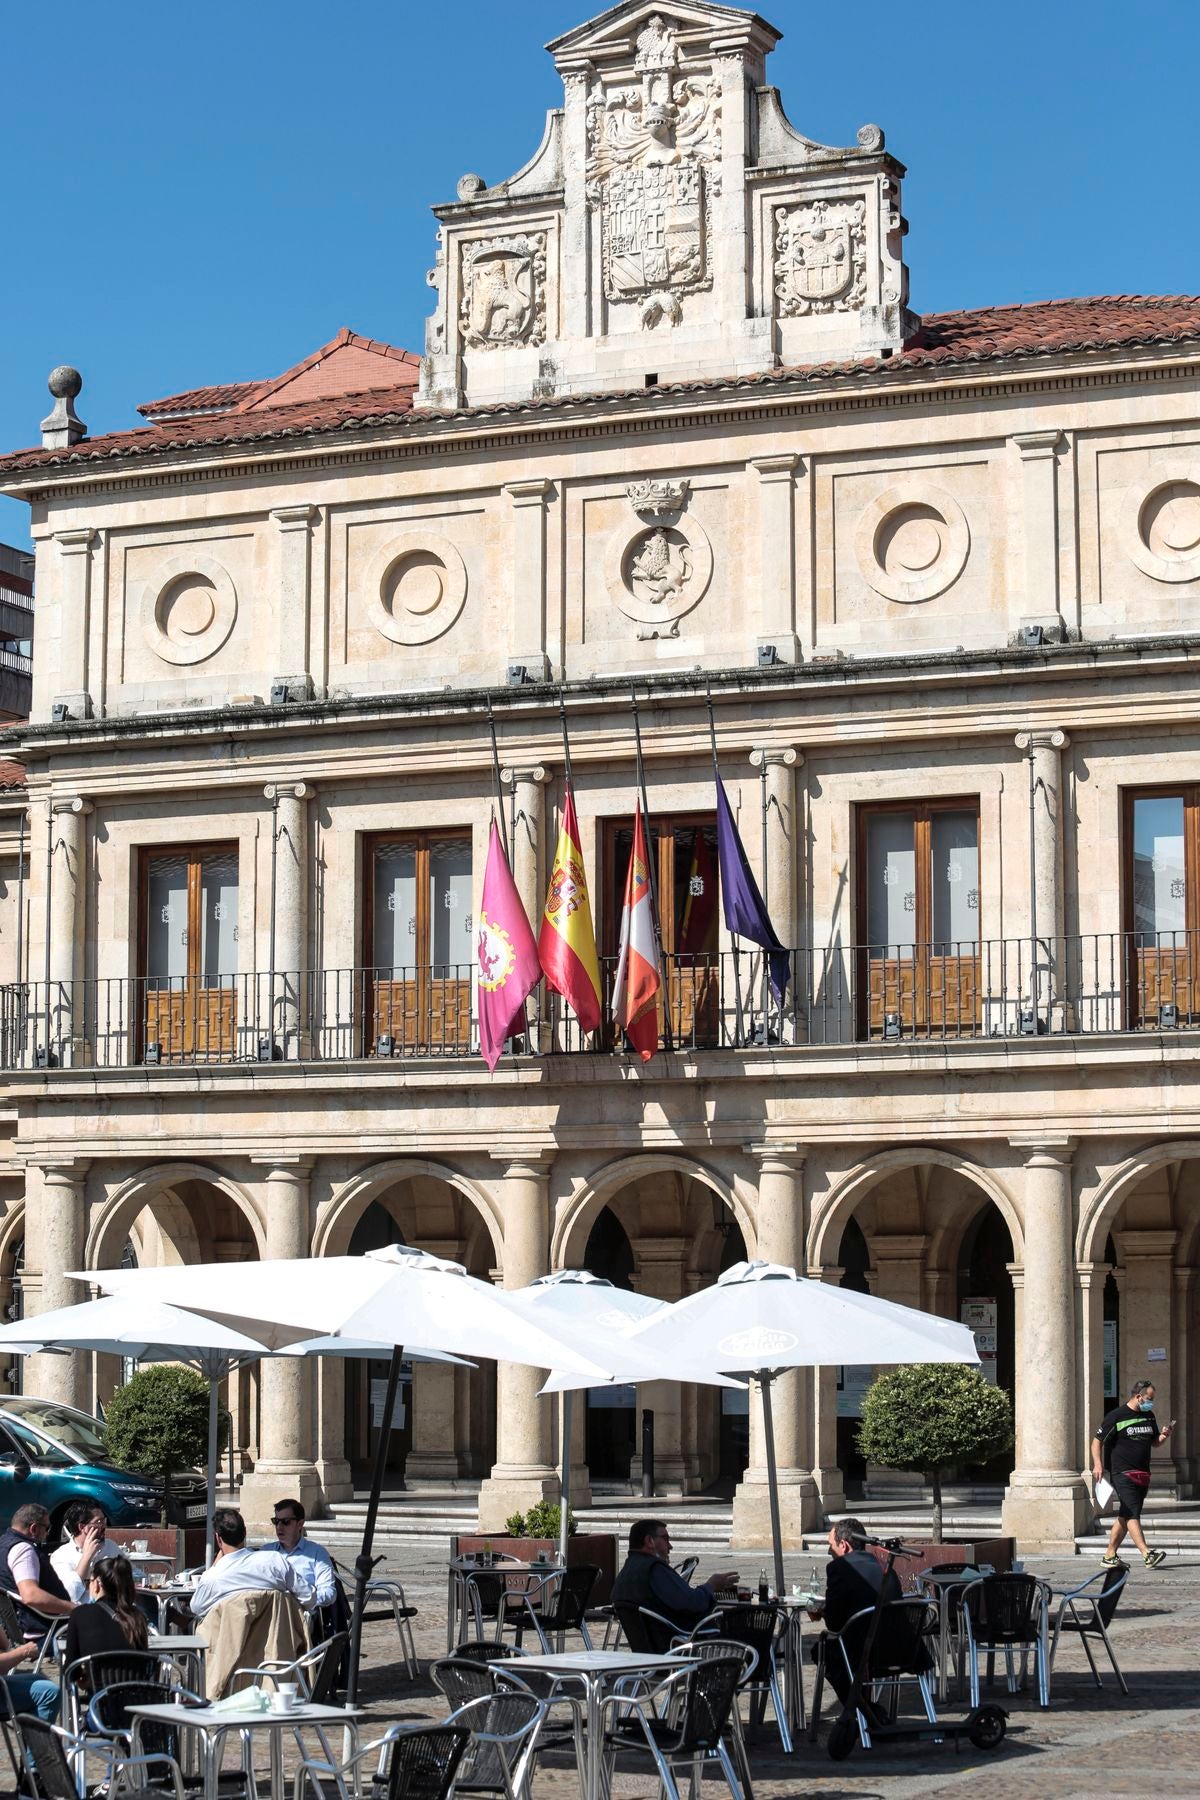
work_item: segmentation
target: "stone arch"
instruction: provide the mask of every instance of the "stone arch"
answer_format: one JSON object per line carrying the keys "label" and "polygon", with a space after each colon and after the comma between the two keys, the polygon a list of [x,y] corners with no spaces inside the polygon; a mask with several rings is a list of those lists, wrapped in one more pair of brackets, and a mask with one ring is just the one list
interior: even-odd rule
{"label": "stone arch", "polygon": [[501,1214],[491,1194],[453,1167],[426,1158],[398,1157],[371,1164],[335,1188],[330,1200],[320,1209],[314,1236],[313,1253],[316,1257],[344,1254],[356,1221],[369,1204],[399,1182],[423,1177],[440,1180],[457,1192],[479,1216],[488,1232],[497,1262],[501,1259],[503,1238]]}
{"label": "stone arch", "polygon": [[240,1183],[221,1171],[201,1163],[180,1162],[154,1165],[142,1170],[119,1185],[102,1205],[90,1225],[84,1255],[84,1266],[90,1270],[112,1266],[117,1259],[112,1246],[117,1238],[122,1244],[132,1222],[143,1208],[152,1204],[164,1192],[179,1183],[192,1180],[205,1182],[226,1195],[247,1222],[259,1257],[264,1256],[266,1246],[264,1225],[255,1202]]}
{"label": "stone arch", "polygon": [[1081,1209],[1075,1247],[1077,1262],[1084,1263],[1102,1260],[1107,1235],[1122,1206],[1135,1189],[1149,1176],[1170,1163],[1200,1158],[1200,1140],[1184,1139],[1164,1142],[1146,1147],[1121,1162],[1103,1179],[1093,1195]]}
{"label": "stone arch", "polygon": [[14,1204],[11,1210],[6,1213],[0,1221],[0,1270],[6,1269],[14,1251],[16,1243],[25,1236],[26,1216],[25,1203],[23,1199]]}
{"label": "stone arch", "polygon": [[842,1230],[858,1204],[887,1174],[925,1164],[939,1166],[959,1175],[979,1189],[983,1198],[994,1203],[1003,1218],[1012,1240],[1014,1259],[1019,1262],[1023,1256],[1023,1229],[1010,1196],[992,1173],[964,1156],[931,1147],[916,1146],[878,1152],[844,1175],[814,1209],[809,1232],[808,1267],[822,1267],[836,1263]]}
{"label": "stone arch", "polygon": [[578,1245],[578,1257],[582,1257],[590,1228],[603,1206],[623,1187],[655,1174],[674,1174],[701,1182],[720,1198],[736,1219],[751,1256],[756,1239],[753,1220],[732,1186],[721,1175],[698,1160],[670,1153],[649,1152],[613,1160],[587,1178],[559,1211],[552,1228],[550,1258],[552,1270],[568,1266],[567,1251]]}

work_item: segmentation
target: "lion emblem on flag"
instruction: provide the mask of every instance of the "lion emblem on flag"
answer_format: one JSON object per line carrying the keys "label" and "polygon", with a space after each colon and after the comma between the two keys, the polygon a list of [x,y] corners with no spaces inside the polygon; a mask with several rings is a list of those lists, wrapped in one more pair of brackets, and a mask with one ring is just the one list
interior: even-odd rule
{"label": "lion emblem on flag", "polygon": [[509,932],[493,922],[481,911],[476,942],[476,951],[480,984],[486,992],[493,992],[502,987],[515,966],[516,955]]}

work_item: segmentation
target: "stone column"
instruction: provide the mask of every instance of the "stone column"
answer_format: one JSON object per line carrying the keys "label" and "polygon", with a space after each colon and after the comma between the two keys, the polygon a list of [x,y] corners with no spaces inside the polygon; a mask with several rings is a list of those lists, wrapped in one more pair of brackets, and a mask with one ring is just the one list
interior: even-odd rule
{"label": "stone column", "polygon": [[38,1046],[48,1051],[49,1067],[65,1066],[79,1060],[84,1051],[82,1039],[86,1010],[83,986],[85,925],[84,904],[86,889],[86,818],[93,810],[91,802],[77,796],[51,801],[49,825],[52,847],[46,917],[47,953],[43,967],[49,983],[35,1032]]}
{"label": "stone column", "polygon": [[538,477],[507,484],[504,490],[512,503],[512,632],[510,662],[522,664],[532,679],[543,680],[549,673],[549,661],[546,652],[546,615],[547,562],[546,553],[546,510],[553,493],[552,481]]}
{"label": "stone column", "polygon": [[[549,1401],[537,1397],[545,1374],[535,1368],[502,1362],[497,1365],[497,1460],[480,1490],[479,1525],[482,1532],[499,1532],[512,1511],[525,1510],[540,1499],[558,1499],[559,1481],[552,1463],[552,1427]],[[503,1155],[503,1284],[506,1289],[519,1289],[549,1271],[549,1159]]]}
{"label": "stone column", "polygon": [[1016,1537],[1023,1549],[1069,1555],[1088,1515],[1087,1489],[1079,1474],[1080,1450],[1075,1428],[1075,1338],[1072,1176],[1073,1140],[1066,1137],[1046,1137],[1010,1140],[1023,1157],[1024,1296],[1022,1326],[1016,1358],[1021,1369],[1020,1404],[1036,1408],[1033,1417],[1019,1429],[1019,1460],[1004,1498],[1003,1531]]}
{"label": "stone column", "polygon": [[1022,1465],[1021,1437],[1025,1414],[1023,1394],[1024,1363],[1019,1348],[1023,1341],[1024,1307],[1024,1265],[1013,1261],[1005,1265],[1012,1283],[1014,1304],[1013,1340],[1014,1344],[1014,1375],[1013,1398],[1014,1420],[1014,1468]]}
{"label": "stone column", "polygon": [[[810,1371],[796,1369],[778,1377],[772,1384],[772,1407],[779,1501],[784,1548],[802,1548],[802,1534],[819,1522],[821,1511],[816,1484],[811,1473],[812,1445],[808,1427],[812,1384]],[[797,1145],[768,1143],[751,1147],[758,1165],[757,1255],[765,1261],[804,1271],[805,1211],[803,1184],[804,1150]],[[753,1386],[750,1401],[749,1463],[733,1498],[732,1543],[749,1548],[770,1547],[772,1542],[769,1488],[760,1390]]]}
{"label": "stone column", "polygon": [[[922,1233],[871,1233],[868,1240],[871,1265],[869,1280],[872,1295],[902,1305],[921,1309],[924,1296],[924,1262],[929,1243],[929,1235]],[[926,1478],[919,1472],[889,1469],[868,1462],[865,1474],[865,1488],[869,1497],[876,1498],[885,1494],[924,1495]]]}
{"label": "stone column", "polygon": [[[839,1464],[837,1438],[837,1367],[831,1366],[814,1370],[811,1381],[812,1397],[812,1439],[815,1455],[812,1473],[817,1487],[823,1512],[831,1517],[846,1510],[844,1476]],[[840,1286],[843,1271],[837,1266],[810,1265],[807,1270],[808,1278]]]}
{"label": "stone column", "polygon": [[1061,753],[1071,742],[1065,730],[1020,731],[1015,738],[1016,747],[1028,755],[1032,814],[1029,900],[1030,930],[1038,979],[1030,990],[1032,1003],[1046,1029],[1062,1029],[1065,1020],[1055,1011],[1068,1000],[1063,988],[1064,961],[1063,854],[1063,810]]}
{"label": "stone column", "polygon": [[1193,1265],[1178,1264],[1174,1269],[1175,1302],[1174,1319],[1174,1377],[1171,1400],[1177,1423],[1168,1447],[1174,1462],[1179,1492],[1193,1493],[1200,1468],[1200,1458],[1196,1456],[1195,1372],[1189,1357],[1190,1337],[1194,1330],[1197,1268]]}
{"label": "stone column", "polygon": [[[514,881],[534,934],[538,933],[545,900],[546,876],[545,845],[545,799],[543,790],[550,778],[550,771],[540,764],[526,767],[509,766],[501,768],[501,785],[514,793],[510,817],[512,829],[510,846]],[[527,1004],[526,1012],[535,1034],[539,1032],[545,992],[541,984]],[[540,1047],[540,1038],[535,1038],[535,1048]]]}
{"label": "stone column", "polygon": [[259,1019],[268,1023],[280,1058],[294,1061],[302,1055],[308,1022],[308,890],[309,886],[308,805],[317,792],[312,783],[301,781],[264,787],[264,795],[273,806],[275,877],[275,941],[269,948],[271,974],[267,976],[267,992],[257,995]]}
{"label": "stone column", "polygon": [[[641,1443],[641,1416],[644,1409],[654,1412],[655,1493],[689,1493],[698,1487],[699,1459],[696,1444],[685,1439],[685,1384],[666,1380],[638,1383],[636,1391],[635,1447],[630,1469],[630,1482],[639,1483],[642,1470]],[[666,1302],[677,1302],[688,1289],[686,1266],[689,1243],[681,1237],[669,1235],[644,1235],[634,1240],[635,1270],[632,1283],[638,1292]]]}
{"label": "stone column", "polygon": [[801,456],[787,453],[752,460],[751,465],[758,477],[760,580],[760,629],[756,645],[773,651],[776,661],[794,663],[802,660],[801,642],[797,630],[797,581],[795,515],[795,481],[804,472]]}
{"label": "stone column", "polygon": [[[762,892],[769,916],[785,947],[794,952],[800,944],[799,813],[796,801],[796,771],[804,756],[793,747],[762,747],[751,750],[750,763],[765,776],[766,800],[766,858],[761,872]],[[806,998],[809,990],[808,970],[802,952],[792,957],[792,977],[780,1021],[772,1002],[771,1033],[781,1028],[784,1042],[794,1042],[807,1034]]]}
{"label": "stone column", "polygon": [[[411,1446],[405,1464],[405,1485],[409,1488],[443,1488],[453,1484],[466,1473],[469,1460],[467,1420],[467,1383],[472,1372],[450,1364],[414,1363],[409,1395],[412,1412]],[[465,1261],[465,1244],[457,1236],[438,1239],[422,1238],[423,1249],[450,1262]]]}
{"label": "stone column", "polygon": [[278,632],[272,677],[301,688],[307,696],[312,686],[309,659],[311,592],[311,530],[313,521],[319,516],[317,508],[305,502],[272,510],[270,515],[278,529],[278,584],[276,594]]}
{"label": "stone column", "polygon": [[[26,1192],[26,1265],[24,1279],[27,1312],[34,1314],[72,1305],[88,1298],[83,1284],[68,1279],[68,1272],[84,1268],[87,1221],[84,1191],[88,1162],[68,1157],[60,1161],[28,1165]],[[79,1351],[68,1355],[39,1355],[26,1359],[25,1390],[46,1399],[91,1411],[90,1356]]]}
{"label": "stone column", "polygon": [[[1144,1377],[1156,1383],[1155,1409],[1160,1425],[1184,1411],[1180,1401],[1181,1366],[1177,1365],[1171,1307],[1175,1297],[1174,1260],[1179,1234],[1174,1228],[1132,1228],[1113,1233],[1123,1272],[1120,1321],[1121,1359],[1125,1373],[1124,1389],[1131,1380]],[[1156,1489],[1159,1496],[1172,1484],[1177,1443],[1173,1440],[1155,1451]]]}
{"label": "stone column", "polygon": [[88,654],[90,634],[90,582],[93,545],[99,535],[93,528],[84,527],[54,533],[62,560],[59,613],[59,676],[53,700],[66,704],[71,718],[83,719],[91,716],[92,704],[89,686]]}
{"label": "stone column", "polygon": [[1014,434],[1013,441],[1020,459],[1023,568],[1018,605],[1017,626],[1041,625],[1047,637],[1057,642],[1065,635],[1059,600],[1059,546],[1057,492],[1057,454],[1065,439],[1059,429]]}
{"label": "stone column", "polygon": [[1092,1430],[1104,1413],[1103,1357],[1104,1296],[1109,1265],[1103,1261],[1078,1264],[1076,1269],[1080,1356],[1077,1372],[1077,1416],[1079,1423],[1080,1468],[1085,1482],[1090,1478],[1090,1457],[1088,1450]]}
{"label": "stone column", "polygon": [[317,1389],[316,1412],[317,1426],[316,1469],[325,1502],[347,1501],[353,1497],[353,1485],[346,1441],[346,1363],[341,1357],[317,1358],[314,1374]]}
{"label": "stone column", "polygon": [[[321,1494],[312,1446],[312,1364],[308,1359],[266,1358],[260,1363],[261,1428],[260,1456],[252,1474],[243,1482],[241,1503],[247,1522],[267,1530],[275,1500],[289,1494],[298,1497],[310,1515],[320,1510]],[[265,1175],[266,1201],[266,1260],[298,1258],[311,1254],[310,1159],[281,1155],[271,1159]]]}

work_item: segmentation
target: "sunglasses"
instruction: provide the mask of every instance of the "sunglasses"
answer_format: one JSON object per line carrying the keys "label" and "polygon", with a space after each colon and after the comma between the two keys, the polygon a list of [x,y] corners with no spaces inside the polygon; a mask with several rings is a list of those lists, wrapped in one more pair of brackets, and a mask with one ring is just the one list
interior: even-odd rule
{"label": "sunglasses", "polygon": [[272,1521],[274,1527],[295,1525],[303,1522],[295,1517],[275,1517]]}

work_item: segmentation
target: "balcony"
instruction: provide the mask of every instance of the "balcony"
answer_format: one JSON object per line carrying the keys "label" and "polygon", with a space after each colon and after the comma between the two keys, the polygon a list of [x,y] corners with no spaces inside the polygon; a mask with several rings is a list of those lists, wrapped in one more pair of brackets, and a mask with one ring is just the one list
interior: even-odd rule
{"label": "balcony", "polygon": [[[974,1040],[1074,1037],[1200,1028],[1200,932],[1099,934],[1046,941],[1011,938],[932,946],[840,946],[787,952],[789,981],[782,1005],[772,991],[758,950],[666,956],[660,1020],[660,1046],[690,1054],[777,1047],[940,1044]],[[122,978],[0,987],[0,1069],[131,1068],[286,1062],[325,1064],[394,1059],[429,1062],[478,1056],[477,1008],[473,964],[428,967],[271,972],[194,980]],[[557,995],[550,995],[545,1017],[530,1016],[529,1038],[514,1040],[514,1048],[543,1056],[614,1051],[617,1035],[607,1025],[599,1046],[587,1039]],[[601,961],[607,1022],[616,958]]]}

